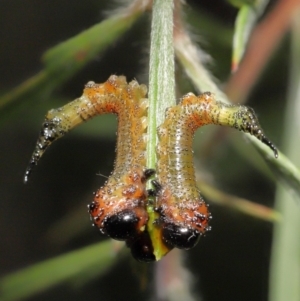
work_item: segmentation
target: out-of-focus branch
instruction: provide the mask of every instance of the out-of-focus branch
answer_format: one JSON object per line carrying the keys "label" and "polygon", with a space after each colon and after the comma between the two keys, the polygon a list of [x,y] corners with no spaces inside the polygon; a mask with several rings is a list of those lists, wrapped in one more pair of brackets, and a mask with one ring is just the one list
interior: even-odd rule
{"label": "out-of-focus branch", "polygon": [[217,189],[211,185],[204,181],[198,180],[197,183],[201,193],[207,198],[212,201],[218,204],[229,207],[238,211],[257,218],[267,221],[273,222],[277,222],[281,220],[281,214],[275,210],[270,208],[253,202],[233,195],[227,194]]}
{"label": "out-of-focus branch", "polygon": [[[300,239],[300,209],[299,205],[300,197],[296,195],[291,195],[288,190],[284,189],[278,185],[275,202],[276,209],[281,212],[284,222],[275,225],[274,229],[272,251],[270,267],[270,286],[269,301],[294,300],[300,300]],[[299,124],[300,104],[300,6],[295,15],[292,26],[291,35],[290,73],[289,76],[287,102],[283,132],[283,144],[286,152],[298,167],[300,167],[300,159],[299,154],[300,150],[300,146],[299,142],[300,138]]]}
{"label": "out-of-focus branch", "polygon": [[[201,53],[197,48],[188,35],[184,28],[177,28],[174,32],[174,42],[175,54],[180,64],[181,64],[195,86],[200,91],[209,91],[215,94],[217,99],[230,104],[231,99],[225,95],[215,83],[207,70],[202,63],[200,57]],[[263,156],[264,159],[277,175],[279,180],[286,184],[298,194],[300,190],[300,170],[292,164],[283,154],[279,152],[278,159],[274,158],[269,149],[257,139],[249,134],[245,134],[245,135]],[[299,0],[296,0],[298,4]]]}
{"label": "out-of-focus branch", "polygon": [[292,16],[296,8],[300,6],[300,0],[280,0],[273,9],[255,29],[250,39],[247,50],[237,72],[232,75],[225,88],[225,92],[230,100],[235,103],[241,103],[245,101],[253,86],[256,82],[264,67],[284,35],[290,27]]}
{"label": "out-of-focus branch", "polygon": [[156,264],[154,274],[155,272],[155,293],[156,291],[155,301],[194,301],[195,299],[192,295],[190,290],[191,282],[192,278],[190,273],[184,266],[182,262],[182,251],[174,248],[168,255],[158,262]]}
{"label": "out-of-focus branch", "polygon": [[[7,93],[0,97],[0,110],[9,109],[12,111],[15,109],[14,104],[19,107],[23,104],[22,100],[27,96],[26,106],[30,106],[30,102],[36,101],[38,94],[46,95],[51,92],[57,87],[61,85],[80,70],[97,55],[104,50],[121,36],[135,23],[145,10],[151,6],[153,0],[135,0],[133,1],[128,1],[128,6],[119,8],[117,12],[101,22],[74,36],[46,51],[42,58],[44,65],[44,69],[37,74],[22,83]],[[6,118],[7,112],[3,113]]]}
{"label": "out-of-focus branch", "polygon": [[267,4],[268,4],[269,0],[260,0],[254,1],[251,4],[247,3],[243,4],[240,8],[238,14],[236,18],[235,25],[233,41],[232,61],[231,68],[232,72],[236,72],[238,70],[240,62],[244,55],[244,53],[247,48],[250,34],[251,35],[253,28],[256,24],[257,20],[261,15],[264,11]]}

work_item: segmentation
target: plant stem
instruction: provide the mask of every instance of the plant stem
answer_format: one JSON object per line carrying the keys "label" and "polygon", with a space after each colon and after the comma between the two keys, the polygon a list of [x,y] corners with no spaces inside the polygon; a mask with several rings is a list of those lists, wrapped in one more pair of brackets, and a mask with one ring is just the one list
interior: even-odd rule
{"label": "plant stem", "polygon": [[164,118],[165,109],[176,104],[175,99],[174,57],[173,38],[173,0],[155,0],[153,6],[153,11],[151,31],[150,63],[149,82],[149,124],[148,137],[147,160],[147,166],[150,168],[155,168],[156,161],[155,152],[156,142],[157,138],[156,133],[157,126],[161,124]]}
{"label": "plant stem", "polygon": [[[157,141],[157,127],[161,124],[164,119],[164,115],[166,108],[175,105],[175,84],[174,59],[173,36],[173,0],[154,0],[152,14],[151,37],[149,79],[149,100],[148,123],[147,161],[147,168],[156,168],[156,157],[155,152]],[[149,219],[147,227],[153,245],[154,253],[156,260],[161,259],[169,250],[164,244],[161,239],[160,229],[156,227],[155,221],[159,217],[154,210],[155,205],[149,204],[147,208]],[[148,181],[147,188],[151,188],[151,181]]]}

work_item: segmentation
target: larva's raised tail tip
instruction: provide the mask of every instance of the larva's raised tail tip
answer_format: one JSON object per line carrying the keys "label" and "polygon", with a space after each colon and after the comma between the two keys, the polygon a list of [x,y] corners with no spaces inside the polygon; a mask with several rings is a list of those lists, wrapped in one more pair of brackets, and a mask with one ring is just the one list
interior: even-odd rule
{"label": "larva's raised tail tip", "polygon": [[24,176],[23,181],[24,184],[27,184],[29,180],[29,178],[30,170],[27,169]]}
{"label": "larva's raised tail tip", "polygon": [[30,176],[32,172],[33,167],[38,164],[34,161],[31,161],[26,169],[25,174],[23,179],[23,183],[26,184],[28,183]]}
{"label": "larva's raised tail tip", "polygon": [[43,123],[38,140],[37,140],[34,152],[33,153],[30,161],[25,172],[23,182],[26,184],[28,181],[33,169],[37,164],[40,159],[43,155],[46,150],[52,143],[54,141],[63,136],[66,132],[59,128],[60,124],[60,120],[61,119],[57,120],[55,118],[48,120],[48,119]]}
{"label": "larva's raised tail tip", "polygon": [[26,184],[27,184],[29,179],[29,175],[27,174],[27,170],[26,172],[23,179],[23,183]]}
{"label": "larva's raised tail tip", "polygon": [[274,155],[274,156],[277,160],[278,156],[278,151],[275,145],[268,139],[264,136],[263,136],[261,140],[264,144],[265,144],[273,151]]}

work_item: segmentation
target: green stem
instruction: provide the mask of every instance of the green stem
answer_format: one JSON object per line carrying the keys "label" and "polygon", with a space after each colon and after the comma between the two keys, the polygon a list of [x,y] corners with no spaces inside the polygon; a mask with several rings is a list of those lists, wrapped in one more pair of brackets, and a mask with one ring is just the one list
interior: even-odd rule
{"label": "green stem", "polygon": [[121,258],[120,254],[113,254],[111,241],[107,240],[106,241],[99,243],[52,258],[28,267],[8,275],[0,279],[0,299],[3,301],[11,301],[24,299],[32,296],[44,290],[48,289],[65,281],[71,280],[73,278],[83,276],[93,270],[94,272],[94,267],[98,267],[99,274],[104,272],[116,262],[116,258]]}
{"label": "green stem", "polygon": [[[151,31],[150,61],[149,82],[149,104],[148,127],[147,158],[147,168],[156,168],[156,157],[155,152],[157,141],[157,128],[163,121],[166,108],[176,104],[175,97],[175,84],[174,59],[173,36],[173,0],[154,0],[153,7]],[[147,209],[149,216],[147,227],[154,249],[154,253],[156,260],[160,259],[170,250],[162,243],[160,230],[155,225],[155,221],[158,217],[154,210],[154,206],[148,205]],[[148,181],[148,188],[151,188],[151,181]]]}
{"label": "green stem", "polygon": [[156,161],[155,152],[156,142],[157,138],[156,133],[157,126],[159,126],[163,121],[166,108],[167,108],[176,104],[175,97],[174,59],[173,36],[173,0],[155,0],[153,6],[153,11],[151,31],[150,63],[149,82],[149,115],[148,119],[149,123],[148,135],[147,158],[147,166],[150,168],[155,168]]}
{"label": "green stem", "polygon": [[[300,297],[300,238],[299,234],[300,228],[300,209],[299,205],[300,199],[299,195],[291,195],[289,191],[278,186],[275,205],[277,210],[281,212],[284,222],[275,225],[271,259],[270,276],[270,301],[280,301],[284,300],[299,301]],[[291,66],[287,109],[286,112],[284,135],[284,145],[286,153],[297,166],[300,166],[300,159],[299,155],[300,149],[299,115],[300,85],[300,9],[295,15],[294,22],[292,29]]]}

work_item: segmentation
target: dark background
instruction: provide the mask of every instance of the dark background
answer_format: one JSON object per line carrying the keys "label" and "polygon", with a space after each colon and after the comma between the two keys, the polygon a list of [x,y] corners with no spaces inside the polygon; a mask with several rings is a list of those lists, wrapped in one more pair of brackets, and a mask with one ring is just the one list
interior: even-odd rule
{"label": "dark background", "polygon": [[[116,123],[114,117],[106,119],[110,128],[98,138],[97,133],[84,125],[82,130],[76,129],[50,149],[41,161],[27,186],[22,183],[25,169],[31,155],[45,112],[51,108],[60,106],[80,95],[84,84],[90,80],[103,83],[111,74],[124,74],[129,79],[136,78],[141,82],[147,83],[150,14],[146,14],[128,33],[54,93],[53,99],[36,99],[34,104],[11,112],[2,111],[0,118],[7,121],[1,123],[0,134],[0,238],[0,271],[2,275],[43,260],[89,244],[105,239],[90,227],[86,206],[92,199],[92,193],[106,180],[96,172],[108,175],[113,167]],[[195,277],[194,292],[208,301],[226,300],[267,301],[268,279],[272,225],[211,203],[213,229],[199,244],[196,248],[186,253],[186,263]],[[105,18],[105,12],[114,6],[108,1],[67,1],[1,0],[0,5],[0,92],[7,92],[14,87],[43,68],[40,58],[47,49],[89,27]],[[215,150],[207,159],[204,168],[220,189],[269,206],[273,205],[275,185],[244,160],[229,143],[224,143],[221,151]],[[79,289],[63,284],[29,300],[149,300],[153,289],[152,268],[149,264],[149,288],[141,293],[134,260],[127,260],[116,266],[103,277],[95,279]],[[280,145],[280,120],[285,98],[285,82],[287,74],[287,40],[277,52],[251,95],[249,103],[257,111],[265,130],[276,144]],[[214,36],[201,35],[201,29],[190,29],[201,38],[205,50],[213,55],[212,73],[222,81],[229,76],[231,48],[218,45]],[[187,1],[191,8],[221,22],[228,28],[232,28],[237,11],[224,1],[195,1]],[[57,231],[57,242],[53,236],[53,225],[72,212],[79,215],[73,230],[84,229],[69,240],[61,243]]]}

